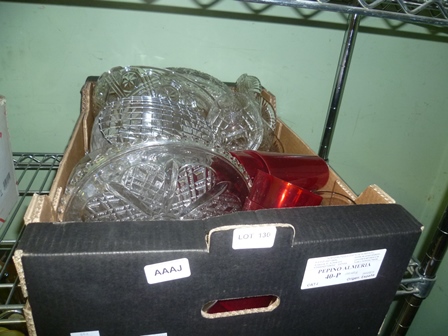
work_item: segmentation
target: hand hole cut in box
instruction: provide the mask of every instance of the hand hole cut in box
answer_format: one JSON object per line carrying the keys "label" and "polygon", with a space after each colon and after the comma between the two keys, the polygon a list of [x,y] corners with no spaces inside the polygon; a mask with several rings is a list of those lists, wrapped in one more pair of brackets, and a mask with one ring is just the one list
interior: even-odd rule
{"label": "hand hole cut in box", "polygon": [[204,305],[201,311],[203,317],[212,319],[217,318],[257,313],[270,312],[277,308],[280,303],[280,298],[275,295],[260,295],[262,296],[257,296],[234,298],[209,301]]}

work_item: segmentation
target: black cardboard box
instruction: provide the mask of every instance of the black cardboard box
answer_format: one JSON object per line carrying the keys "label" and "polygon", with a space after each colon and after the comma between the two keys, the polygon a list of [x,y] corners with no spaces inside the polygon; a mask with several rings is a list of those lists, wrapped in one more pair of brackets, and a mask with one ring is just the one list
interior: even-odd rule
{"label": "black cardboard box", "polygon": [[[110,223],[58,223],[57,203],[72,167],[84,154],[89,135],[87,130],[92,121],[90,96],[94,83],[88,81],[83,89],[82,112],[49,196],[35,196],[26,215],[27,226],[14,258],[28,303],[26,315],[30,335],[49,336],[102,336],[250,335],[363,335],[376,335],[396,292],[421,232],[421,225],[400,205],[393,204],[393,200],[377,186],[369,186],[358,198],[333,170],[327,188],[341,192],[354,199],[357,206],[326,206],[242,212],[200,221],[186,221]],[[312,154],[311,150],[281,122],[277,133],[287,152]],[[266,99],[275,105],[275,99],[269,93]]]}

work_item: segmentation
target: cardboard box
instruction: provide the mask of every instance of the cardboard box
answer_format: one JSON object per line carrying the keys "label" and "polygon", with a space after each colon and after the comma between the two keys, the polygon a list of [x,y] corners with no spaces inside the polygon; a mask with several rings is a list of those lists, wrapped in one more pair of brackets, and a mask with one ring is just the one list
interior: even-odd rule
{"label": "cardboard box", "polygon": [[[332,189],[352,197],[358,205],[348,206],[323,206],[241,212],[199,221],[72,223],[58,223],[57,203],[71,170],[88,148],[89,130],[93,121],[91,95],[95,81],[88,80],[82,91],[82,112],[67,149],[49,196],[34,196],[25,218],[27,226],[14,257],[24,294],[29,299],[26,314],[30,335],[49,336],[71,335],[75,336],[224,335],[376,335],[396,292],[421,232],[421,224],[377,186],[369,186],[358,198],[333,170],[325,189]],[[281,122],[277,133],[287,152],[314,154],[309,147]],[[265,100],[275,106],[275,98],[265,91]]]}
{"label": "cardboard box", "polygon": [[18,190],[15,177],[14,167],[9,134],[7,125],[6,98],[0,95],[0,228],[6,220],[10,212],[14,207],[18,199]]}

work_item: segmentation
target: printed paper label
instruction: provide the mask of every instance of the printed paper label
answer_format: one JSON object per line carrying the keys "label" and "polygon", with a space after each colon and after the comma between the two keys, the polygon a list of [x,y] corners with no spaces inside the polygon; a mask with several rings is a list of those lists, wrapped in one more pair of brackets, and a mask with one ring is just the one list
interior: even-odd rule
{"label": "printed paper label", "polygon": [[158,334],[154,334],[142,335],[140,336],[168,336],[168,334],[166,333],[156,333]]}
{"label": "printed paper label", "polygon": [[255,227],[241,228],[235,229],[233,233],[233,237],[232,248],[236,250],[237,249],[248,249],[265,248],[269,248],[273,247],[277,230],[276,226],[253,226]]}
{"label": "printed paper label", "polygon": [[189,262],[187,258],[180,259],[164,262],[145,266],[144,270],[149,284],[154,284],[162,282],[175,280],[188,277],[191,275],[190,269]]}
{"label": "printed paper label", "polygon": [[99,331],[86,331],[84,332],[80,332],[70,333],[70,336],[100,336],[100,335]]}
{"label": "printed paper label", "polygon": [[316,258],[312,258],[308,260],[303,279],[301,289],[308,289],[335,285],[372,279],[376,277],[380,268],[386,252],[386,249],[369,251]]}

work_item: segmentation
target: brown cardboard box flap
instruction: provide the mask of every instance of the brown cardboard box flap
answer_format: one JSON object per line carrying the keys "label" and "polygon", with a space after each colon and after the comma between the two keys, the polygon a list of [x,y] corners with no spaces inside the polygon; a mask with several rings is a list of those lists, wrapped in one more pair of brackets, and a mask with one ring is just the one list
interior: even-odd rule
{"label": "brown cardboard box flap", "polygon": [[26,284],[23,267],[22,262],[23,251],[19,249],[17,249],[14,253],[13,257],[13,261],[19,278],[20,286],[23,296],[27,299],[28,295]]}
{"label": "brown cardboard box flap", "polygon": [[55,211],[52,203],[52,199],[47,195],[42,195],[34,194],[32,198],[24,216],[24,224],[27,225],[30,223],[49,222],[56,221]]}
{"label": "brown cardboard box flap", "polygon": [[28,334],[30,336],[37,336],[37,334],[36,330],[32,316],[32,310],[30,305],[28,301],[27,301],[23,310],[25,319],[26,319],[26,322]]}
{"label": "brown cardboard box flap", "polygon": [[370,204],[374,203],[389,204],[394,204],[395,200],[378,186],[374,184],[372,184],[363,191],[356,200],[356,204]]}

